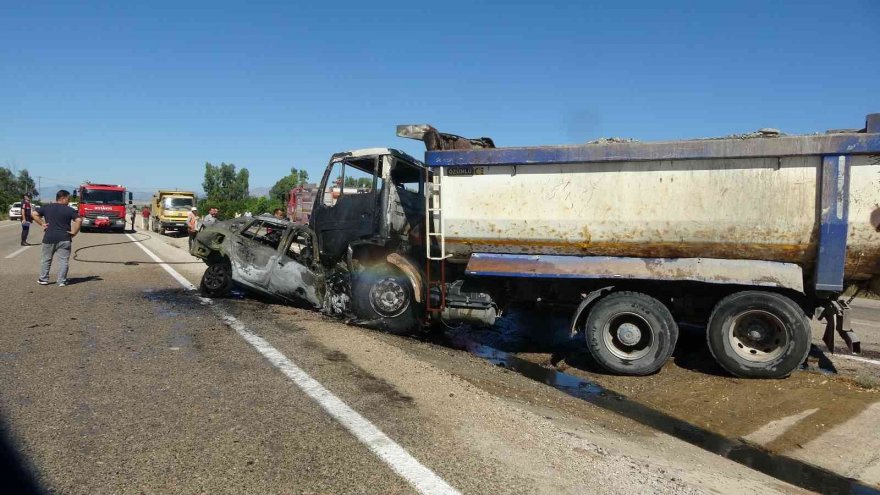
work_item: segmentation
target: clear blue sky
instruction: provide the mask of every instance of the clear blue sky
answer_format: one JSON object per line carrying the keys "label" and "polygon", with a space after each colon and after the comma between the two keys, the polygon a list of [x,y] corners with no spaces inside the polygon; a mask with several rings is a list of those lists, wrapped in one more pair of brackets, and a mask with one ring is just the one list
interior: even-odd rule
{"label": "clear blue sky", "polygon": [[880,1],[586,2],[536,2],[241,2],[117,2],[88,6],[73,2],[3,2],[0,18],[0,165],[27,169],[51,182],[90,180],[126,184],[138,191],[173,186],[200,190],[205,162],[232,162],[251,171],[251,187],[270,186],[292,166],[307,169],[316,180],[333,151],[388,145],[421,157],[421,144],[394,136],[396,123],[430,123],[442,130],[468,136],[491,136],[499,146],[577,143],[603,136],[625,136],[648,140],[723,135],[771,126],[792,134],[863,125],[864,114],[880,110]]}

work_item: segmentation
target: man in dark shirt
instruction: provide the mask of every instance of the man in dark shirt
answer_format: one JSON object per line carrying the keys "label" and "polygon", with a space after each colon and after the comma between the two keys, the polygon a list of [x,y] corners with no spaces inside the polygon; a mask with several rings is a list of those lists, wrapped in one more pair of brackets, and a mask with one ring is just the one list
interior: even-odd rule
{"label": "man in dark shirt", "polygon": [[21,237],[21,246],[29,246],[27,241],[31,220],[32,210],[31,197],[29,194],[25,194],[22,199],[21,206],[21,224],[22,228]]}
{"label": "man in dark shirt", "polygon": [[78,234],[82,223],[77,211],[69,207],[70,193],[65,190],[60,190],[56,195],[56,202],[38,208],[31,214],[34,221],[42,226],[44,230],[41,257],[41,271],[38,281],[39,285],[48,285],[51,266],[54,255],[58,254],[59,264],[57,284],[60,288],[68,285],[67,277],[72,238]]}

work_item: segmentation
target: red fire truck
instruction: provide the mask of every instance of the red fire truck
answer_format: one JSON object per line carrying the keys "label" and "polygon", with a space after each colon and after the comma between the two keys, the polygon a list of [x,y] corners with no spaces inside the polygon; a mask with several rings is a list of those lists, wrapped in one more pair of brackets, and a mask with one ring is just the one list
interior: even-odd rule
{"label": "red fire truck", "polygon": [[126,204],[132,204],[132,193],[128,193],[126,198],[126,187],[119,185],[97,184],[87,182],[81,185],[77,191],[79,199],[78,212],[83,221],[82,226],[83,230],[99,229],[104,230],[113,230],[119,232],[123,232],[125,228],[126,216]]}

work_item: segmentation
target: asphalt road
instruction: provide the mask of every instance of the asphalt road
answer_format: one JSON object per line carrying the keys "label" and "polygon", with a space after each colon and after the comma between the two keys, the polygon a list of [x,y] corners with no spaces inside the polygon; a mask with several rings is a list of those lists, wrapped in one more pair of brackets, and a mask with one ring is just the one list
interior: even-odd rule
{"label": "asphalt road", "polygon": [[[570,493],[797,493],[801,490],[463,353],[427,343],[345,325],[312,312],[252,299],[202,301],[136,244],[141,244],[189,282],[197,283],[204,266],[178,247],[182,242],[147,234],[84,233],[75,239],[69,287],[37,286],[39,245],[20,250],[17,225],[0,221],[0,266],[2,305],[0,339],[0,425],[5,441],[4,478],[18,473],[38,491],[57,493]],[[39,242],[40,234],[32,231],[30,242]]]}

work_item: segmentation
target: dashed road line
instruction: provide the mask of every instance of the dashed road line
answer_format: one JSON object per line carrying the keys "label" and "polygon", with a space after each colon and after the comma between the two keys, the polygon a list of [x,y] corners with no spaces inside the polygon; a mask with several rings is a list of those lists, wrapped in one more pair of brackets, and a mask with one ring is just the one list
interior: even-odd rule
{"label": "dashed road line", "polygon": [[14,257],[28,249],[28,248],[32,246],[24,246],[19,249],[13,252],[6,256],[5,255],[5,259],[9,259]]}
{"label": "dashed road line", "polygon": [[835,354],[833,358],[839,358],[851,360],[880,366],[880,360],[876,360],[855,356],[839,354]]}
{"label": "dashed road line", "polygon": [[[378,457],[422,494],[435,494],[456,495],[460,493],[430,469],[422,464],[398,444],[300,368],[292,361],[261,337],[253,333],[240,321],[207,298],[199,297],[202,303],[209,306],[216,315],[293,382],[307,395],[318,404]],[[141,243],[137,238],[125,234],[138,246],[187,290],[194,290],[195,286]]]}

